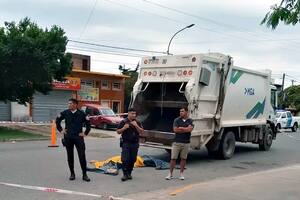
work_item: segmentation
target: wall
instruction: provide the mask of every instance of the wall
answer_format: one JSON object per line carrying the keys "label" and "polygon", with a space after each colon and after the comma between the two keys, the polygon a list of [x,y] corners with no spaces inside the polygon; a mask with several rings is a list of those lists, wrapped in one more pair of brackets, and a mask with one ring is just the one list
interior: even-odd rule
{"label": "wall", "polygon": [[26,105],[21,105],[16,102],[12,102],[11,105],[11,120],[14,121],[20,122],[29,121],[30,117],[30,109],[29,105],[25,106]]}

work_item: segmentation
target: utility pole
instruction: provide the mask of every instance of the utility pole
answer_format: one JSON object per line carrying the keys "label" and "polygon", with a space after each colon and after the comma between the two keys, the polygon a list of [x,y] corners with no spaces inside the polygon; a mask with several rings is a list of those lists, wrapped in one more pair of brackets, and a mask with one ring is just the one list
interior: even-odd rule
{"label": "utility pole", "polygon": [[285,73],[283,73],[282,84],[282,90],[281,90],[283,93],[284,89],[285,77]]}
{"label": "utility pole", "polygon": [[291,80],[292,84],[292,86],[294,86],[294,82],[297,82],[295,80]]}
{"label": "utility pole", "polygon": [[283,110],[283,107],[284,103],[283,103],[285,100],[284,87],[285,77],[285,73],[283,73],[282,82],[282,87],[281,90],[282,96],[281,100],[282,98],[281,106],[280,106]]}

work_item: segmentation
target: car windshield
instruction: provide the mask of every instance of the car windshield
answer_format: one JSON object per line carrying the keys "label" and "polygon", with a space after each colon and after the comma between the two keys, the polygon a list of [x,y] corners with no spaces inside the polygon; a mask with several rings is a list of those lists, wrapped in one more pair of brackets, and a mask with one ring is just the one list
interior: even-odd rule
{"label": "car windshield", "polygon": [[101,111],[102,115],[109,116],[115,116],[115,114],[112,109],[106,108],[102,109],[104,108],[100,109],[100,113]]}
{"label": "car windshield", "polygon": [[281,112],[277,112],[279,113],[276,113],[276,118],[279,118],[280,117],[282,113]]}

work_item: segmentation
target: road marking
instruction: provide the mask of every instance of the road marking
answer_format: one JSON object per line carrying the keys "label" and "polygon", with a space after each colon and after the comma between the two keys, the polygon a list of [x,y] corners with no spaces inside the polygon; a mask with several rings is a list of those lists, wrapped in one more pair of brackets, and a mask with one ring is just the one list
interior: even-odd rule
{"label": "road marking", "polygon": [[68,190],[59,189],[55,188],[51,188],[35,186],[24,185],[16,184],[1,182],[0,181],[0,185],[3,185],[13,187],[26,189],[35,190],[46,192],[55,193],[69,194],[74,195],[86,196],[102,198],[103,197],[102,195],[86,193],[82,192],[79,192]]}
{"label": "road marking", "polygon": [[185,192],[187,190],[188,190],[194,186],[196,184],[189,184],[191,185],[187,185],[181,188],[175,190],[168,194],[172,195],[170,196],[175,196],[180,193]]}
{"label": "road marking", "polygon": [[133,200],[131,199],[123,198],[119,197],[109,196],[109,200]]}

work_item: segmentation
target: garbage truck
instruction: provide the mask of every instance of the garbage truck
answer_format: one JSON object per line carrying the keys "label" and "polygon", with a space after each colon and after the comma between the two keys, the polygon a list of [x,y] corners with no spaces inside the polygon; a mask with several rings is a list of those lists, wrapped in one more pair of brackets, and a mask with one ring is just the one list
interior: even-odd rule
{"label": "garbage truck", "polygon": [[138,79],[134,85],[131,98],[130,107],[135,108],[139,115],[138,118],[143,124],[145,131],[140,140],[141,145],[149,147],[164,149],[170,151],[175,134],[173,131],[173,120],[178,117],[180,108],[187,107],[189,112],[189,117],[193,119],[194,128],[191,134],[191,141],[190,145],[191,149],[199,149],[203,147],[207,148],[209,154],[225,159],[231,158],[234,154],[236,142],[240,142],[244,143],[248,142],[258,144],[260,150],[266,151],[270,149],[272,142],[276,137],[275,118],[275,114],[274,109],[277,105],[276,88],[271,83],[271,70],[258,71],[244,68],[233,65],[233,58],[227,55],[216,53],[208,53],[206,54],[151,56],[142,58],[140,67],[140,71]]}

